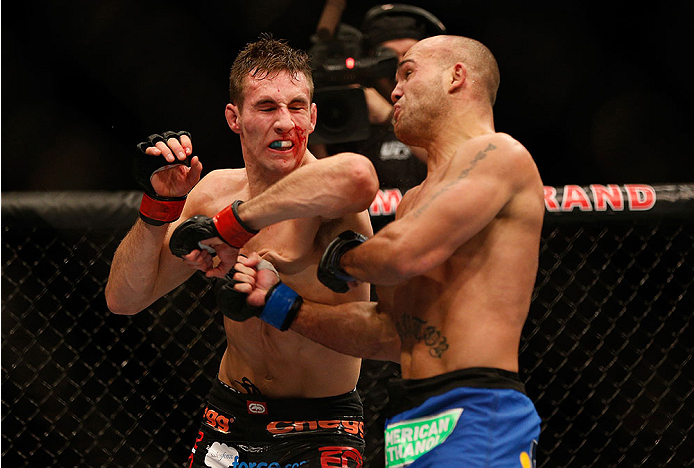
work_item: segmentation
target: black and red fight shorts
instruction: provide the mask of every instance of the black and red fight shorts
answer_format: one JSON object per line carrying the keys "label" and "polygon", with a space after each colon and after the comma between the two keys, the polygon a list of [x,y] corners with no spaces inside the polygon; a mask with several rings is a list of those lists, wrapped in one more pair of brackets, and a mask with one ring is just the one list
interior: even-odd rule
{"label": "black and red fight shorts", "polygon": [[362,403],[356,390],[333,397],[304,399],[269,399],[262,395],[241,393],[216,379],[209,393],[201,424],[187,467],[244,468],[363,468],[364,438],[364,425]]}

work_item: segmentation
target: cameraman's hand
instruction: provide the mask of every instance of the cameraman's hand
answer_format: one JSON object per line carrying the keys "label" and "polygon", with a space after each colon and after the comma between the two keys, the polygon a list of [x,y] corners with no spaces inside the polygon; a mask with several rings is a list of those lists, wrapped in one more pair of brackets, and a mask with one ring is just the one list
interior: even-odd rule
{"label": "cameraman's hand", "polygon": [[380,125],[389,122],[391,118],[393,110],[393,106],[374,88],[364,88],[370,123],[376,125]]}

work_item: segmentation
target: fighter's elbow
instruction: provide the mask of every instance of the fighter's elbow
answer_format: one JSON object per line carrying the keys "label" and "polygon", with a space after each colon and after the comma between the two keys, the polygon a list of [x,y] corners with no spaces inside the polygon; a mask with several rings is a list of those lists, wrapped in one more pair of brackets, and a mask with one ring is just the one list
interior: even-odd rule
{"label": "fighter's elbow", "polygon": [[379,187],[378,177],[375,168],[369,159],[362,155],[354,153],[343,153],[342,155],[345,173],[350,174],[350,183],[349,190],[352,201],[357,205],[360,211],[368,208],[377,194]]}
{"label": "fighter's elbow", "polygon": [[107,305],[108,309],[112,314],[119,315],[134,315],[139,311],[134,308],[128,307],[115,301],[107,299]]}
{"label": "fighter's elbow", "polygon": [[105,297],[108,310],[112,313],[118,315],[133,315],[139,312],[142,308],[137,308],[123,300],[120,296],[114,293],[107,285],[105,292]]}
{"label": "fighter's elbow", "polygon": [[387,337],[383,338],[382,337],[378,343],[374,343],[370,350],[370,354],[367,356],[362,356],[366,359],[369,359],[381,361],[388,361],[396,363],[400,363],[401,351],[401,339],[396,335]]}
{"label": "fighter's elbow", "polygon": [[379,189],[379,180],[375,169],[371,161],[367,158],[358,154],[358,157],[354,165],[358,188],[366,208],[371,204]]}
{"label": "fighter's elbow", "polygon": [[394,323],[389,319],[387,315],[379,315],[380,321],[380,326],[378,329],[378,333],[373,336],[371,341],[366,346],[368,351],[368,355],[361,356],[364,358],[383,361],[400,362],[401,350],[402,342]]}

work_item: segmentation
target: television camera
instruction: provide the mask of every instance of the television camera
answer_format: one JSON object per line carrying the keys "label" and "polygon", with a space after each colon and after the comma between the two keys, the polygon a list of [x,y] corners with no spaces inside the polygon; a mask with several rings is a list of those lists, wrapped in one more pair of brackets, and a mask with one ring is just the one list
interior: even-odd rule
{"label": "television camera", "polygon": [[414,18],[423,30],[423,37],[446,33],[445,27],[434,15],[418,7],[398,4],[385,4],[371,8],[365,16],[361,30],[343,23],[337,23],[330,34],[319,27],[317,34],[312,37],[313,45],[309,51],[315,88],[314,100],[318,108],[318,119],[315,131],[311,136],[311,144],[325,144],[342,143],[365,140],[369,137],[370,127],[364,87],[375,87],[378,80],[384,78],[393,78],[396,72],[398,59],[396,53],[390,49],[382,47],[369,47],[370,39],[368,35],[372,25],[385,16],[402,16]]}

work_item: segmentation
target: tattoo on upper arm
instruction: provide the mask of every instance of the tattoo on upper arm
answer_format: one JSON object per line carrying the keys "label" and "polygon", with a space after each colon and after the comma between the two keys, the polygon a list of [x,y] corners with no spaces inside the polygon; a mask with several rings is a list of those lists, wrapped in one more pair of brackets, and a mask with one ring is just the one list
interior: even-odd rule
{"label": "tattoo on upper arm", "polygon": [[487,153],[497,148],[497,147],[490,143],[484,150],[479,151],[471,161],[469,166],[460,173],[457,178],[453,180],[444,186],[437,192],[432,195],[429,200],[416,210],[412,216],[416,217],[420,216],[428,207],[432,202],[442,194],[446,192],[455,184],[459,181],[466,178],[475,167],[480,160],[484,159],[487,155]]}
{"label": "tattoo on upper arm", "polygon": [[402,341],[409,338],[422,342],[429,347],[429,353],[432,357],[441,358],[442,354],[449,348],[446,337],[435,326],[427,325],[427,321],[408,314],[403,314],[400,319],[396,322],[396,329]]}

